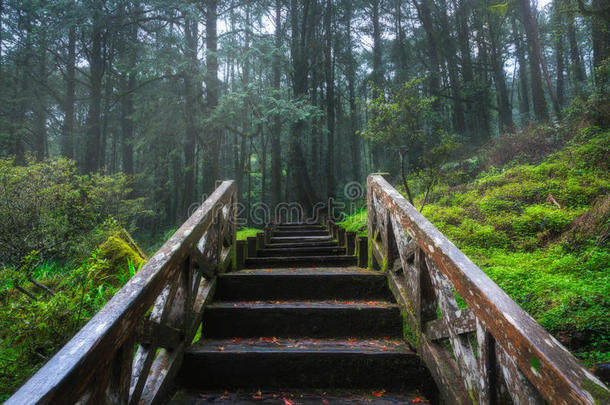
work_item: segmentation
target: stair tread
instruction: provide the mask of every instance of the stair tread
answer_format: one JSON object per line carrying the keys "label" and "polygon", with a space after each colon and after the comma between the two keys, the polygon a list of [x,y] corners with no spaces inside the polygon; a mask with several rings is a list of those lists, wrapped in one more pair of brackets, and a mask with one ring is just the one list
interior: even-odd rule
{"label": "stair tread", "polygon": [[222,302],[216,301],[208,305],[207,308],[221,308],[225,309],[229,308],[244,309],[242,308],[261,309],[273,308],[282,309],[291,309],[306,308],[325,309],[348,308],[377,308],[381,309],[392,308],[398,308],[398,304],[392,303],[388,301],[374,300],[316,300],[312,301],[304,300],[256,300],[254,301],[236,301]]}
{"label": "stair tread", "polygon": [[225,390],[180,390],[173,395],[169,405],[199,405],[205,403],[241,405],[261,404],[270,405],[285,405],[291,403],[303,405],[334,404],[338,405],[359,404],[383,405],[419,402],[426,403],[425,397],[416,390],[402,391],[397,392],[381,390],[339,390],[335,389],[285,390],[267,390],[263,388],[249,390],[239,390],[232,392]]}
{"label": "stair tread", "polygon": [[339,245],[337,241],[331,240],[326,240],[324,241],[314,241],[294,242],[276,243],[272,243],[265,245],[265,248],[285,248],[306,247],[322,247],[322,246],[326,247],[331,246],[338,247]]}
{"label": "stair tread", "polygon": [[288,338],[266,337],[250,338],[202,339],[186,350],[192,353],[207,353],[211,352],[236,353],[272,353],[276,352],[287,353],[357,353],[368,354],[385,353],[411,355],[415,356],[414,352],[402,339],[378,338],[374,339],[353,337],[316,339],[310,338]]}
{"label": "stair tread", "polygon": [[308,276],[312,275],[319,276],[342,275],[349,276],[356,275],[385,276],[384,272],[366,269],[354,266],[342,267],[314,267],[316,266],[308,268],[291,268],[293,267],[266,269],[267,268],[253,269],[248,269],[240,270],[235,272],[225,273],[219,276],[220,278],[239,277],[244,277],[253,275],[286,276]]}
{"label": "stair tread", "polygon": [[308,240],[314,241],[323,240],[332,240],[332,237],[329,235],[300,235],[298,236],[272,236],[271,239],[272,242],[275,239],[292,240],[290,241]]}

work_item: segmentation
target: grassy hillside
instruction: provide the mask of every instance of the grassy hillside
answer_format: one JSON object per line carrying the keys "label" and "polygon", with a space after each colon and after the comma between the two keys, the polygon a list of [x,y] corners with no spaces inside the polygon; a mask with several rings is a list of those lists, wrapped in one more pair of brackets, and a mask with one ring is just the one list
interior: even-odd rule
{"label": "grassy hillside", "polygon": [[[508,163],[501,170],[492,168],[479,174],[475,180],[453,187],[445,185],[437,187],[431,194],[430,202],[422,212],[432,222],[519,304],[588,365],[610,360],[610,237],[610,132],[588,127],[583,129],[559,150],[543,158],[537,157],[538,163]],[[366,227],[366,214],[364,211],[346,219],[344,224],[352,230],[363,231]]]}

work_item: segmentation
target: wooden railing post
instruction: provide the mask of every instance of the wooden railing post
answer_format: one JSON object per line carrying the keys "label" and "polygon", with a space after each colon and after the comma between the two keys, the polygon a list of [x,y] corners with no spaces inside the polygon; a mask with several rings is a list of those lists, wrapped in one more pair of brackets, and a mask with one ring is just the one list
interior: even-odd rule
{"label": "wooden railing post", "polygon": [[356,237],[356,248],[357,246],[356,252],[358,259],[358,266],[364,268],[368,267],[368,237]]}
{"label": "wooden railing post", "polygon": [[256,234],[256,248],[260,250],[264,249],[266,243],[266,239],[265,238],[266,236],[265,232],[260,232]]}
{"label": "wooden railing post", "polygon": [[337,228],[337,238],[339,246],[344,247],[345,247],[345,229],[339,226]]}
{"label": "wooden railing post", "polygon": [[247,237],[247,256],[248,258],[252,258],[257,256],[257,251],[258,237]]}
{"label": "wooden railing post", "polygon": [[247,254],[247,241],[243,240],[237,240],[236,245],[236,269],[238,270],[243,269],[245,265],[245,261]]}
{"label": "wooden railing post", "polygon": [[346,247],[346,254],[349,255],[353,255],[355,254],[356,232],[350,231],[346,231],[345,234],[345,242],[344,246]]}

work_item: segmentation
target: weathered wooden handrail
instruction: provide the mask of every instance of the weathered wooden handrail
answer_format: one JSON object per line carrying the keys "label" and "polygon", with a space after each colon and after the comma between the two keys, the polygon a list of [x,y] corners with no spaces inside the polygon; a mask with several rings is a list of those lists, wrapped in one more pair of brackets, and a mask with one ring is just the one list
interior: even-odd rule
{"label": "weathered wooden handrail", "polygon": [[[536,404],[546,401],[550,404],[601,404],[610,401],[610,392],[572,355],[424,217],[380,175],[370,175],[367,182],[369,250],[375,266],[386,270],[391,287],[405,313],[412,341],[433,375],[446,403],[459,404],[497,404],[501,403]],[[468,308],[459,309],[456,294],[463,298]]]}
{"label": "weathered wooden handrail", "polygon": [[237,201],[236,187],[234,181],[224,181],[202,205],[176,232],[125,286],[44,366],[8,400],[5,404],[139,404],[160,402],[180,365],[185,347],[191,343],[201,322],[204,305],[212,294],[215,286],[216,274],[225,271],[232,261],[235,242],[235,221]]}

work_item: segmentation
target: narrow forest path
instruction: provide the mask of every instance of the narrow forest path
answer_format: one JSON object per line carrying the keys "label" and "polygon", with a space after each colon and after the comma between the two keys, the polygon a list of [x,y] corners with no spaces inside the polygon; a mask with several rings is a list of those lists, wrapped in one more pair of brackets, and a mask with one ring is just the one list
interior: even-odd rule
{"label": "narrow forest path", "polygon": [[246,270],[219,275],[214,300],[204,309],[202,338],[185,352],[184,361],[176,381],[179,390],[173,397],[171,404],[185,404],[202,402],[223,403],[363,403],[405,403],[424,400],[419,391],[432,380],[417,356],[402,338],[402,320],[399,309],[388,287],[386,276],[381,272],[356,267],[356,256],[346,254],[346,247],[335,240],[324,226],[307,224],[284,224],[276,227],[265,245],[245,260]]}

